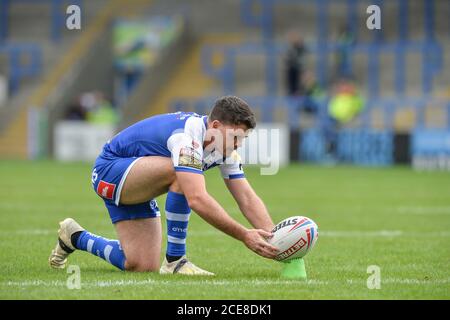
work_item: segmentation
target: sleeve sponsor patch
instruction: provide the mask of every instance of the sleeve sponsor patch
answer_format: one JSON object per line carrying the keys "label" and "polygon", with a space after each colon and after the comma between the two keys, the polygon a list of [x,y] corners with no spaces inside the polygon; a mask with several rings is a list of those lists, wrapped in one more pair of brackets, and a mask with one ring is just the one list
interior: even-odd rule
{"label": "sleeve sponsor patch", "polygon": [[202,170],[202,158],[201,154],[191,147],[183,147],[185,148],[181,148],[179,156],[178,165],[179,166],[190,167],[198,170]]}

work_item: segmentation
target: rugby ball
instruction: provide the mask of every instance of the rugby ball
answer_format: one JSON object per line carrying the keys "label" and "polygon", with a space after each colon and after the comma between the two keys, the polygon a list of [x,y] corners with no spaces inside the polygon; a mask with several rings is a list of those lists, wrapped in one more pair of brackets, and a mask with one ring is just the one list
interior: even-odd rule
{"label": "rugby ball", "polygon": [[318,227],[314,221],[304,216],[293,216],[282,221],[276,225],[272,231],[273,236],[268,242],[279,249],[280,251],[275,259],[279,261],[287,261],[291,259],[304,257],[314,246],[318,237]]}

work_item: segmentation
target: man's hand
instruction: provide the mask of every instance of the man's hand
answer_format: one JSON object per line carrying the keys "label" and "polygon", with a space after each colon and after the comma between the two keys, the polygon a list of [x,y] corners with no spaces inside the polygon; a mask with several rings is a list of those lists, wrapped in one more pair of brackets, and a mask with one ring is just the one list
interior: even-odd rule
{"label": "man's hand", "polygon": [[177,177],[177,181],[181,188],[186,198],[191,209],[206,221],[213,226],[238,240],[242,241],[249,249],[262,256],[268,258],[275,258],[277,254],[278,250],[267,242],[264,238],[272,238],[272,233],[261,229],[248,229],[241,225],[229,216],[221,206],[207,193],[203,175],[186,172],[176,172]]}
{"label": "man's hand", "polygon": [[246,233],[243,239],[244,244],[251,250],[258,254],[262,256],[270,259],[274,259],[277,255],[279,251],[277,248],[269,244],[265,239],[269,239],[273,236],[272,233],[266,231],[261,229],[249,229]]}

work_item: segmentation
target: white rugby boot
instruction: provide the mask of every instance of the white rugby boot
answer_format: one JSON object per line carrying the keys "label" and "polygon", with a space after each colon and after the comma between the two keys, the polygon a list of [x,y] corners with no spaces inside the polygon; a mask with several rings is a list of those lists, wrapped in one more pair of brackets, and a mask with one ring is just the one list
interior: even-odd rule
{"label": "white rugby boot", "polygon": [[193,275],[210,276],[214,276],[215,274],[211,272],[202,269],[198,267],[192,263],[187,259],[185,254],[178,260],[169,263],[165,257],[163,264],[160,269],[160,274],[174,274]]}
{"label": "white rugby boot", "polygon": [[60,227],[58,231],[58,241],[54,250],[53,249],[49,258],[49,263],[52,268],[61,269],[65,268],[68,256],[77,249],[72,245],[71,236],[76,232],[84,231],[85,229],[80,226],[75,220],[71,218],[67,218],[59,223]]}

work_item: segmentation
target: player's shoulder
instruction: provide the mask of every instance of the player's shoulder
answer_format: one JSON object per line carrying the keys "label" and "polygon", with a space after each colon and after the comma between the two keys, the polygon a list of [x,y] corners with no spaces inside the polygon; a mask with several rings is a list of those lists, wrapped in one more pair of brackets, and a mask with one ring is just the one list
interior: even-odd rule
{"label": "player's shoulder", "polygon": [[194,112],[189,112],[177,111],[179,112],[168,113],[159,115],[158,118],[159,121],[165,123],[171,123],[177,126],[186,128],[197,128],[201,129],[206,126],[206,122],[207,116],[198,114]]}
{"label": "player's shoulder", "polygon": [[206,117],[192,112],[178,112],[171,115],[177,119],[178,125],[173,126],[174,131],[173,129],[168,136],[167,144],[169,149],[172,149],[174,146],[188,144],[194,146],[202,146],[206,133]]}
{"label": "player's shoulder", "polygon": [[202,141],[206,131],[207,116],[200,115],[196,113],[186,113],[185,118],[186,116],[186,121],[185,121],[183,130],[185,134],[191,137],[196,140],[201,141]]}
{"label": "player's shoulder", "polygon": [[161,133],[171,136],[171,135],[182,132],[197,134],[202,133],[205,129],[205,122],[203,121],[203,117],[207,117],[191,112],[184,112],[180,111],[178,112],[161,114],[157,115],[147,118],[144,124],[145,127],[151,130],[157,129]]}

